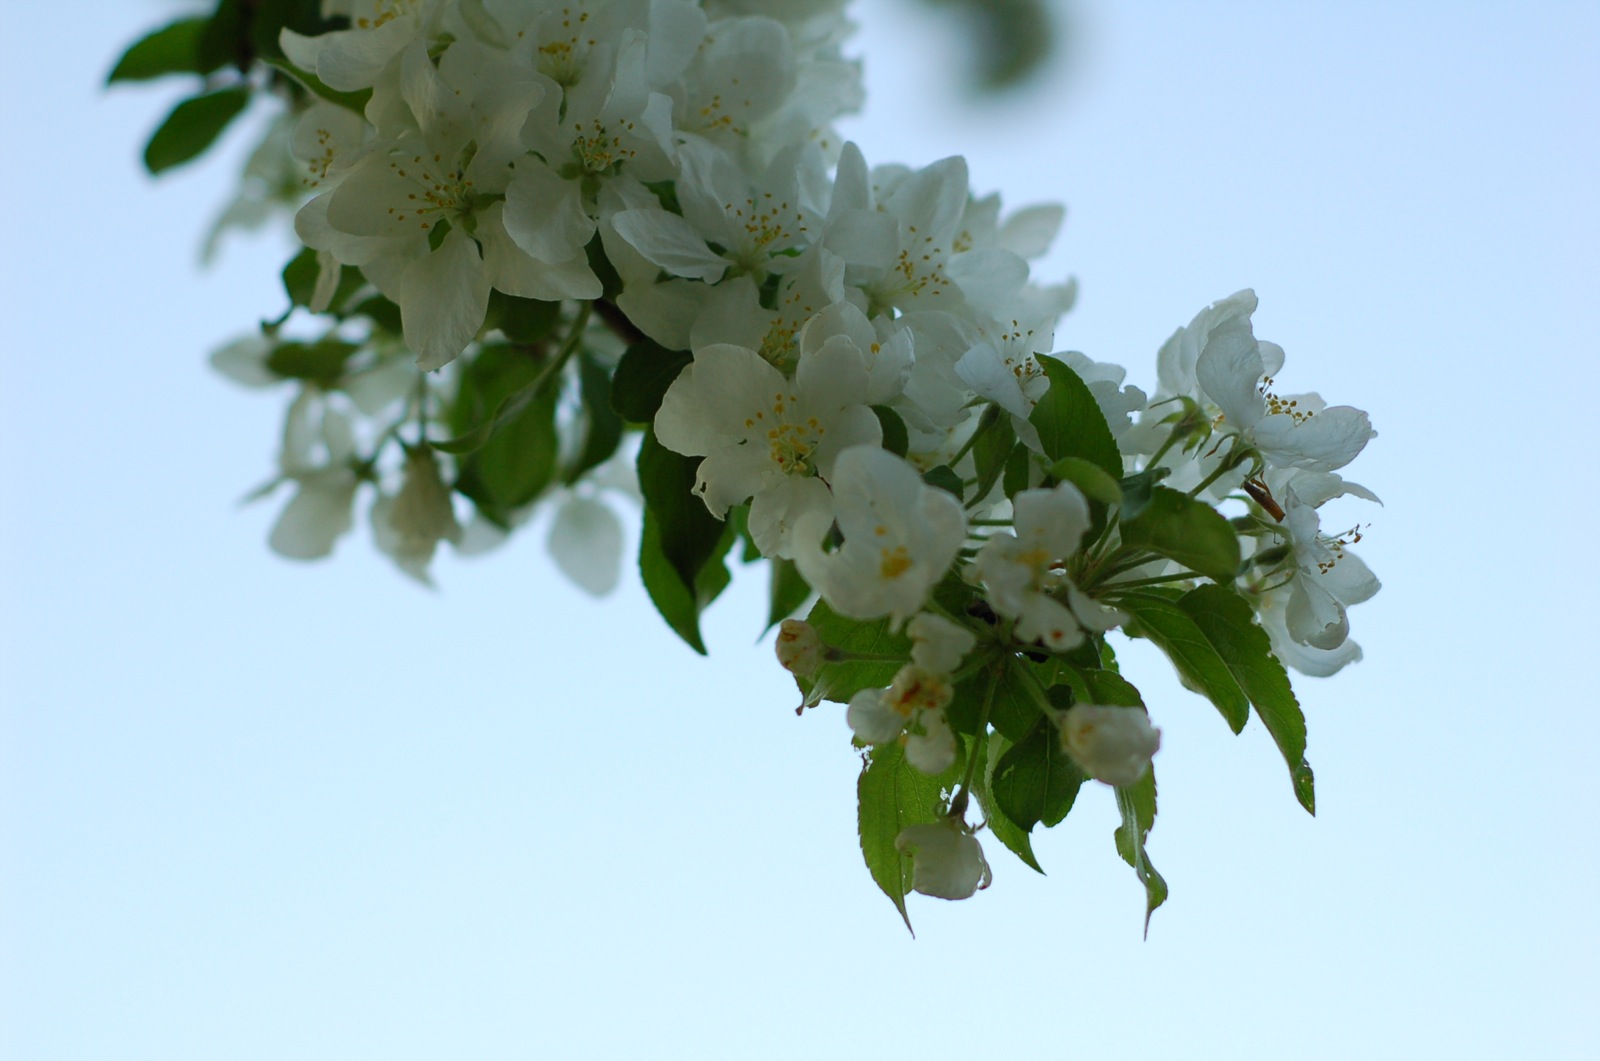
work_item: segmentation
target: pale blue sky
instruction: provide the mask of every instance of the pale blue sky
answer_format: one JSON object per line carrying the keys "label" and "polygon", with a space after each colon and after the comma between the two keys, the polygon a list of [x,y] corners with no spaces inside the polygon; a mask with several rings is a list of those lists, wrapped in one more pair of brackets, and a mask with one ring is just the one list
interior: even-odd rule
{"label": "pale blue sky", "polygon": [[793,716],[794,691],[756,636],[762,585],[748,578],[709,614],[710,661],[693,656],[655,618],[631,576],[612,600],[589,600],[555,574],[536,532],[491,558],[439,562],[437,595],[406,582],[357,534],[330,564],[292,566],[263,545],[277,505],[235,506],[269,472],[282,400],[233,389],[203,366],[207,349],[278,308],[279,245],[235,240],[213,270],[196,271],[198,239],[232,179],[239,151],[150,184],[136,156],[173,89],[97,90],[119,47],[161,15],[158,4],[0,2],[8,250],[1,261],[0,407],[0,1056],[10,1059],[863,1058],[883,1055],[1228,1058],[1591,1057],[1600,1054],[1596,827],[1596,574],[1586,543],[1597,516],[1590,407],[1600,386],[1593,288],[1600,275],[1600,5],[1589,3],[1082,3],[1069,67],[1020,97],[962,103],[952,31],[914,6],[867,0],[868,117],[848,127],[874,162],[968,154],[978,190],[1068,203],[1068,226],[1041,276],[1078,275],[1083,293],[1057,340],[1152,381],[1155,347],[1205,303],[1251,285],[1261,298],[1256,331],[1288,351],[1282,384],[1369,409],[1380,436],[1349,473],[1385,498],[1360,549],[1386,587],[1352,616],[1368,659],[1329,681],[1301,681],[1320,796],[1316,820],[1298,810],[1272,742],[1254,724],[1238,739],[1150,653],[1127,648],[1127,667],[1165,733],[1152,857],[1174,890],[1141,943],[1142,891],[1112,849],[1113,800],[1100,790],[1036,845],[1048,878],[994,849],[995,887],[964,904],[914,898],[915,942],[862,868],[853,832],[855,757],[839,710]]}

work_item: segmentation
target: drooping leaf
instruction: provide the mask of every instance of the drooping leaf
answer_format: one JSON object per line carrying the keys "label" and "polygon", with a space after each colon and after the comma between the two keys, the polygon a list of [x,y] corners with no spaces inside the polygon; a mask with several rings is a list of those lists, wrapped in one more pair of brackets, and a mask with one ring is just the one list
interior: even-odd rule
{"label": "drooping leaf", "polygon": [[[307,307],[311,305],[321,272],[317,252],[310,248],[305,248],[282,269],[281,276],[285,292],[293,306]],[[329,303],[329,308],[337,312],[355,292],[367,282],[358,268],[351,266],[341,266],[338,284]]]}
{"label": "drooping leaf", "polygon": [[646,429],[638,457],[638,477],[646,507],[654,514],[662,551],[686,587],[693,587],[700,570],[712,557],[729,526],[727,522],[712,516],[701,497],[693,491],[700,458],[680,455],[666,448],[656,440],[653,430]]}
{"label": "drooping leaf", "polygon": [[793,561],[775,557],[769,561],[769,602],[767,630],[794,614],[811,595],[811,589]]}
{"label": "drooping leaf", "polygon": [[626,420],[635,423],[652,423],[667,390],[684,368],[691,363],[692,357],[687,351],[670,351],[647,338],[628,347],[616,369],[612,381],[612,407]]}
{"label": "drooping leaf", "polygon": [[1040,873],[1045,873],[1032,850],[1030,833],[1009,818],[994,798],[992,792],[993,776],[997,763],[1012,746],[1012,742],[999,733],[991,733],[981,743],[979,752],[985,756],[985,766],[981,773],[982,785],[975,785],[974,792],[992,835],[1031,868]]}
{"label": "drooping leaf", "polygon": [[699,628],[699,618],[706,607],[716,599],[732,580],[721,558],[736,538],[732,526],[725,527],[713,560],[700,568],[692,588],[685,585],[679,573],[663,551],[659,528],[651,509],[644,510],[639,560],[642,581],[651,600],[668,625],[695,651],[704,655],[706,650]]}
{"label": "drooping leaf", "polygon": [[1118,852],[1134,869],[1147,894],[1147,908],[1144,929],[1147,938],[1150,918],[1154,910],[1164,903],[1169,893],[1165,881],[1150,862],[1144,847],[1156,816],[1157,806],[1155,773],[1152,765],[1135,784],[1115,788],[1122,824],[1115,830],[1114,837]]}
{"label": "drooping leaf", "polygon": [[1028,417],[1038,431],[1046,456],[1055,462],[1068,457],[1081,458],[1097,466],[1115,480],[1123,474],[1122,458],[1115,439],[1099,407],[1085,383],[1071,368],[1058,359],[1040,354],[1038,360],[1051,383]]}
{"label": "drooping leaf", "polygon": [[144,160],[147,169],[153,176],[196,157],[212,144],[231,121],[245,109],[250,99],[250,90],[244,87],[232,87],[192,97],[181,102],[173,109],[152,136],[145,149]]}
{"label": "drooping leaf", "polygon": [[1206,697],[1214,704],[1235,733],[1240,732],[1248,719],[1250,704],[1247,696],[1212,643],[1176,601],[1157,594],[1134,592],[1111,599],[1111,603],[1131,616],[1134,621],[1124,627],[1124,633],[1147,638],[1164,652],[1175,668],[1183,686]]}
{"label": "drooping leaf", "polygon": [[892,901],[910,931],[911,925],[904,901],[912,886],[912,859],[898,851],[894,841],[907,826],[936,823],[945,808],[946,794],[954,790],[962,773],[959,761],[941,775],[925,775],[904,761],[903,751],[895,741],[874,746],[864,757],[864,767],[858,782],[858,823],[860,843],[865,863],[877,885]]}
{"label": "drooping leaf", "polygon": [[192,17],[176,21],[143,37],[126,50],[108,75],[107,83],[149,80],[172,74],[201,74],[199,48],[201,36],[209,19],[205,17]]}
{"label": "drooping leaf", "polygon": [[1148,503],[1136,517],[1123,520],[1121,527],[1124,544],[1145,549],[1175,561],[1222,584],[1231,584],[1238,571],[1241,561],[1237,534],[1229,521],[1209,505],[1170,488],[1156,486]]}
{"label": "drooping leaf", "polygon": [[1257,624],[1249,603],[1229,587],[1205,584],[1185,594],[1177,603],[1216,651],[1278,745],[1288,765],[1296,797],[1308,812],[1315,814],[1314,777],[1305,757],[1307,734],[1305,721],[1283,664],[1273,654],[1267,633]]}

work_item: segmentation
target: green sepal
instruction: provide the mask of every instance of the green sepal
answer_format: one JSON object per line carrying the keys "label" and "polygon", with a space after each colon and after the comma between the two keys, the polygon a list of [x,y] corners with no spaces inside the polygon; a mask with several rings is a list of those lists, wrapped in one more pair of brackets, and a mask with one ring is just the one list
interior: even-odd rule
{"label": "green sepal", "polygon": [[205,74],[200,67],[200,40],[210,18],[201,16],[178,20],[148,34],[129,47],[121,56],[107,77],[107,84],[150,80],[173,74]]}
{"label": "green sepal", "polygon": [[313,382],[324,389],[332,389],[343,375],[346,363],[361,347],[357,344],[329,338],[312,343],[286,342],[276,345],[266,358],[265,365],[269,371],[282,378],[299,379]]}
{"label": "green sepal", "polygon": [[897,456],[904,457],[908,451],[909,443],[908,430],[901,416],[887,405],[872,405],[871,409],[879,421],[882,434],[882,447]]}
{"label": "green sepal", "polygon": [[1250,707],[1249,699],[1212,643],[1185,610],[1178,605],[1176,596],[1150,591],[1136,591],[1107,600],[1132,618],[1122,629],[1129,635],[1146,638],[1163,651],[1176,669],[1180,682],[1188,689],[1204,696],[1214,704],[1235,734],[1240,733],[1248,720]]}
{"label": "green sepal", "polygon": [[153,176],[192,159],[207,149],[250,102],[249,88],[237,86],[195,96],[180,102],[151,136],[144,153],[144,165]]}
{"label": "green sepal", "polygon": [[813,677],[795,678],[807,704],[814,704],[824,699],[845,703],[861,689],[888,687],[899,669],[909,659],[912,643],[906,635],[889,630],[889,619],[857,620],[838,615],[820,598],[805,618],[824,643],[851,653],[886,658],[882,659],[847,659],[825,662]]}
{"label": "green sepal", "polygon": [[1209,505],[1170,488],[1156,486],[1148,503],[1136,517],[1122,519],[1121,532],[1124,545],[1141,548],[1175,561],[1222,584],[1231,584],[1240,569],[1241,557],[1237,534],[1229,521]]}
{"label": "green sepal", "polygon": [[1038,432],[1045,455],[1053,462],[1069,457],[1081,458],[1097,466],[1115,480],[1123,474],[1122,458],[1115,439],[1095,399],[1082,379],[1065,363],[1046,354],[1037,357],[1051,384],[1030,413],[1029,419]]}
{"label": "green sepal", "polygon": [[662,552],[686,588],[695,586],[700,569],[715,556],[726,532],[738,534],[732,523],[712,515],[695,489],[700,458],[677,454],[660,444],[652,430],[646,429],[637,460],[638,478],[646,507],[654,514]]}
{"label": "green sepal", "polygon": [[1133,784],[1116,788],[1117,805],[1123,822],[1115,831],[1114,836],[1117,851],[1134,869],[1147,894],[1147,907],[1143,930],[1147,939],[1150,919],[1155,909],[1164,903],[1169,894],[1167,884],[1148,859],[1145,845],[1157,813],[1157,792],[1153,765]]}
{"label": "green sepal", "polygon": [[724,527],[722,536],[713,550],[713,559],[701,566],[691,587],[685,585],[680,574],[663,550],[661,533],[655,514],[646,506],[643,515],[639,561],[642,582],[653,603],[670,628],[698,653],[704,656],[707,652],[699,628],[698,620],[705,608],[716,599],[732,580],[721,558],[733,544],[736,534],[731,525]]}
{"label": "green sepal", "polygon": [[1297,800],[1310,813],[1315,814],[1314,774],[1305,759],[1307,733],[1305,720],[1284,666],[1272,652],[1269,636],[1257,623],[1249,602],[1230,588],[1206,584],[1188,592],[1177,602],[1213,647],[1279,747],[1288,766]]}
{"label": "green sepal", "polygon": [[669,350],[649,339],[644,339],[629,346],[617,366],[612,378],[611,399],[614,410],[626,420],[635,423],[652,423],[669,386],[693,360],[690,352]]}
{"label": "green sepal", "polygon": [[909,930],[913,930],[904,901],[912,886],[912,859],[898,851],[894,841],[907,826],[936,823],[946,810],[945,795],[959,784],[962,768],[961,756],[944,774],[925,775],[905,761],[903,751],[896,741],[875,746],[863,755],[863,769],[858,781],[858,831],[864,861],[875,882],[892,901]]}

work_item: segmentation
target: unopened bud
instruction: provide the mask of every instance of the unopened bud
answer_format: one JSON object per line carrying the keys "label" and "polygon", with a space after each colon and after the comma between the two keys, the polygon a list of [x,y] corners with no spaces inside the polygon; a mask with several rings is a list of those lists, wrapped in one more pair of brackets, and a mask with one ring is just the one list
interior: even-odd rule
{"label": "unopened bud", "polygon": [[1152,757],[1160,747],[1160,730],[1150,724],[1146,711],[1140,707],[1105,706],[1079,703],[1072,706],[1061,719],[1060,728],[1063,749],[1088,775],[1110,785],[1121,786],[1134,783],[1143,775]]}
{"label": "unopened bud", "polygon": [[801,620],[789,619],[781,623],[775,645],[776,655],[781,665],[798,677],[809,678],[819,670],[826,657],[826,647],[813,626]]}

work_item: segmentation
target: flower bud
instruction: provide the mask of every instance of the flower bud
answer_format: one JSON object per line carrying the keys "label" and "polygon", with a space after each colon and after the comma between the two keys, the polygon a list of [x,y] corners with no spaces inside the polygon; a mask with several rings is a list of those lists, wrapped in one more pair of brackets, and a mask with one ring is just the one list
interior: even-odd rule
{"label": "flower bud", "polygon": [[809,678],[818,671],[825,660],[826,647],[813,626],[801,620],[787,619],[780,626],[775,645],[776,654],[781,665],[799,677]]}
{"label": "flower bud", "polygon": [[1106,706],[1078,703],[1069,708],[1059,723],[1063,748],[1088,775],[1110,785],[1121,786],[1134,783],[1141,777],[1160,744],[1160,730],[1150,725],[1146,711],[1140,707]]}

